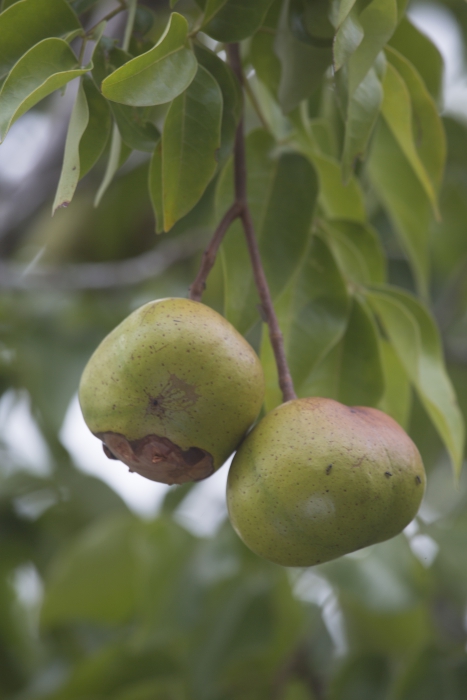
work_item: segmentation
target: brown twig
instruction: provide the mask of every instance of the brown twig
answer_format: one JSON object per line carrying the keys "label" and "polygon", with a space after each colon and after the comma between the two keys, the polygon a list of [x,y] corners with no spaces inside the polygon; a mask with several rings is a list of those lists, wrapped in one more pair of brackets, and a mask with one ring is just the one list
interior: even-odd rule
{"label": "brown twig", "polygon": [[[279,384],[285,402],[296,398],[292,379],[288,366],[285,353],[283,338],[275,311],[262,263],[259,249],[255,234],[253,222],[247,199],[247,175],[243,121],[243,115],[237,127],[234,150],[234,180],[235,198],[234,202],[223,218],[216,230],[203,256],[201,267],[195,280],[190,289],[190,298],[197,301],[201,300],[207,277],[215,262],[219,247],[231,223],[237,218],[241,218],[253,271],[254,279],[261,302],[262,312],[268,326],[270,339],[277,367]],[[227,44],[226,49],[230,65],[237,76],[241,85],[245,87],[245,82],[242,69],[238,44]]]}
{"label": "brown twig", "polygon": [[[234,150],[234,167],[235,199],[241,206],[241,218],[252,265],[255,282],[267,322],[271,344],[274,354],[278,372],[279,383],[282,393],[284,402],[296,398],[292,378],[288,366],[286,358],[283,338],[273,304],[269,288],[265,274],[258,245],[255,234],[254,226],[247,199],[247,171],[246,164],[244,130],[242,116],[237,129]],[[227,53],[230,65],[242,85],[244,85],[244,80],[238,44],[228,44]]]}
{"label": "brown twig", "polygon": [[204,252],[200,269],[193,283],[190,288],[189,298],[193,300],[200,301],[206,286],[206,280],[211,270],[214,265],[219,247],[227,231],[234,220],[240,216],[241,208],[238,202],[234,201],[232,205],[227,211],[218,226],[208,246]]}

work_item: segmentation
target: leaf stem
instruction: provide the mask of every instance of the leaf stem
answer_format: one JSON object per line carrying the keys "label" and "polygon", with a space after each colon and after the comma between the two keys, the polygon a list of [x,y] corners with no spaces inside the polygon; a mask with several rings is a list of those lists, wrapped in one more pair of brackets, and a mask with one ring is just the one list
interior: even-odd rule
{"label": "leaf stem", "polygon": [[89,37],[99,24],[104,21],[108,21],[123,11],[127,10],[126,2],[123,0],[119,0],[120,6],[111,11],[97,22],[97,23],[91,26],[86,32],[86,37]]}

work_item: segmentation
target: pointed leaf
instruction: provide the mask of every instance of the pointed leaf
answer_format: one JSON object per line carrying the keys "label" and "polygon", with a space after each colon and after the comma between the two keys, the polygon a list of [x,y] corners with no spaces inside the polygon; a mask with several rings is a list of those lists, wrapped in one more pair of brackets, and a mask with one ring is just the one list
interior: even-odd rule
{"label": "pointed leaf", "polygon": [[427,310],[412,296],[393,287],[384,291],[368,293],[369,302],[377,314],[399,358],[415,387],[426,410],[437,429],[451,457],[456,475],[460,470],[463,456],[464,434],[463,419],[456,400],[455,394],[445,369],[439,335],[433,320]]}
{"label": "pointed leaf", "polygon": [[357,11],[352,11],[344,20],[338,29],[333,44],[334,67],[337,72],[348,60],[362,42],[364,35],[364,31],[358,19],[358,15]]}
{"label": "pointed leaf", "polygon": [[230,67],[213,52],[199,45],[195,47],[195,54],[199,62],[214,78],[217,82],[222,92],[223,104],[221,131],[221,146],[219,152],[219,162],[222,166],[232,150],[235,139],[236,130],[240,116],[243,100],[240,86],[236,77]]}
{"label": "pointed leaf", "polygon": [[199,66],[194,80],[185,92],[174,100],[166,116],[162,139],[162,154],[164,230],[168,231],[180,218],[189,212],[200,199],[217,168],[217,153],[220,146],[222,110],[222,93],[217,83],[208,71]]}
{"label": "pointed leaf", "polygon": [[7,77],[0,91],[0,143],[4,139],[11,125],[23,114],[44,98],[70,81],[90,70],[92,65],[81,68],[72,50],[65,41],[55,38],[50,38],[40,42],[28,51],[15,65]]}
{"label": "pointed leaf", "polygon": [[148,106],[170,102],[184,91],[188,87],[195,76],[197,64],[196,59],[192,51],[186,48],[188,25],[187,20],[181,15],[177,13],[172,13],[169,23],[164,33],[156,45],[149,51],[129,61],[104,79],[102,83],[102,91],[104,96],[111,100],[132,106]]}
{"label": "pointed leaf", "polygon": [[372,66],[378,55],[394,32],[397,24],[397,5],[396,0],[372,0],[359,15],[359,20],[364,32],[364,38],[350,58],[349,63],[349,97],[353,94]]}
{"label": "pointed leaf", "polygon": [[[122,146],[122,140],[117,126],[115,123],[113,127],[109,155],[106,169],[103,179],[95,197],[94,206],[98,206],[102,198],[112,181],[115,174],[121,165],[125,152]],[[127,150],[131,152],[131,148]]]}
{"label": "pointed leaf", "polygon": [[358,284],[366,285],[373,284],[382,284],[385,280],[385,256],[376,231],[370,226],[347,221],[332,220],[334,221],[320,221],[320,227],[328,236],[329,243],[336,259],[343,274]]}
{"label": "pointed leaf", "polygon": [[86,129],[80,141],[79,149],[80,169],[80,179],[84,177],[92,168],[101,156],[109,139],[111,131],[112,123],[110,111],[108,103],[96,87],[93,80],[90,76],[83,75],[83,86],[89,110],[89,117]]}
{"label": "pointed leaf", "polygon": [[394,49],[387,47],[386,51],[389,62],[394,66],[405,83],[410,95],[412,111],[412,130],[414,137],[414,141],[417,152],[433,187],[435,192],[438,192],[442,179],[446,155],[446,139],[442,122],[435,103],[427,89],[420,75],[412,64],[398,52]]}
{"label": "pointed leaf", "polygon": [[256,0],[252,2],[248,0],[207,0],[204,15],[203,31],[218,41],[225,42],[235,42],[243,40],[251,36],[260,27],[273,0]]}
{"label": "pointed leaf", "polygon": [[0,14],[0,78],[7,73],[20,58],[33,46],[46,38],[62,36],[67,33],[82,28],[76,15],[65,0],[20,0]]}
{"label": "pointed leaf", "polygon": [[342,157],[342,170],[344,183],[348,182],[358,159],[364,159],[369,140],[375,125],[383,98],[383,90],[374,69],[370,68],[366,76],[354,92],[349,101],[346,123],[344,145]]}
{"label": "pointed leaf", "polygon": [[381,111],[392,133],[435,209],[437,211],[437,197],[432,183],[421,160],[415,145],[412,117],[412,106],[409,91],[403,79],[396,69],[389,62],[383,81],[384,97]]}
{"label": "pointed leaf", "polygon": [[391,218],[402,245],[408,256],[413,269],[418,289],[422,295],[426,295],[429,263],[428,248],[429,225],[431,212],[431,204],[415,173],[407,161],[393,135],[389,130],[384,121],[380,120],[373,139],[371,151],[368,161],[368,172],[379,199]]}
{"label": "pointed leaf", "polygon": [[68,206],[72,199],[80,176],[80,142],[88,124],[89,118],[89,110],[82,80],[80,82],[71,116],[66,139],[63,164],[60,178],[55,198],[52,209],[52,214],[60,207],[64,207]]}
{"label": "pointed leaf", "polygon": [[403,17],[389,43],[393,47],[411,62],[422,78],[428,90],[436,102],[440,100],[442,89],[442,83],[444,66],[442,57],[439,50],[426,35],[413,25],[407,17]]}

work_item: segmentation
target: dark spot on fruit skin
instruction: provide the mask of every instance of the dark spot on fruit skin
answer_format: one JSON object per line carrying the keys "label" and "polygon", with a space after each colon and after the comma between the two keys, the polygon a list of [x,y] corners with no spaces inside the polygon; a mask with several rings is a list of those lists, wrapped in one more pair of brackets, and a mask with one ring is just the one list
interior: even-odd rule
{"label": "dark spot on fruit skin", "polygon": [[387,471],[386,470],[385,475],[388,478],[392,477],[392,473],[391,473]]}
{"label": "dark spot on fruit skin", "polygon": [[417,485],[421,484],[421,480],[420,476],[417,475],[415,478],[415,481]]}
{"label": "dark spot on fruit skin", "polygon": [[329,475],[332,469],[333,465],[331,463],[326,469],[326,471],[325,469],[327,475]]}

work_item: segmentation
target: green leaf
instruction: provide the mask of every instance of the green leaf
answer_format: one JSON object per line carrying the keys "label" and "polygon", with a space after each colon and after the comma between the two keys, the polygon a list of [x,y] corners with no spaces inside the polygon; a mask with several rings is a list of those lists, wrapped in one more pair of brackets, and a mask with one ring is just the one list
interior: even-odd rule
{"label": "green leaf", "polygon": [[344,65],[362,42],[364,35],[364,31],[358,19],[358,15],[357,11],[351,11],[345,18],[338,28],[333,45],[333,51],[334,67],[337,72]]}
{"label": "green leaf", "polygon": [[393,346],[381,336],[379,339],[380,347],[380,354],[384,375],[385,390],[377,407],[378,408],[388,414],[404,428],[408,428],[412,404],[412,392],[408,376]]}
{"label": "green leaf", "polygon": [[351,97],[372,66],[378,55],[392,35],[397,25],[397,5],[396,0],[372,0],[359,15],[359,20],[364,32],[364,38],[349,59],[349,96]]}
{"label": "green leaf", "polygon": [[91,69],[92,64],[81,69],[72,50],[65,41],[55,38],[50,38],[40,42],[28,51],[16,64],[7,77],[0,91],[0,142],[3,141],[11,125],[23,114],[45,97],[75,78],[82,75]]}
{"label": "green leaf", "polygon": [[225,42],[235,42],[243,40],[251,36],[260,27],[273,0],[256,0],[252,2],[248,0],[207,0],[204,13],[204,23],[202,29],[205,33],[218,41]]}
{"label": "green leaf", "polygon": [[386,51],[389,61],[395,68],[405,83],[410,95],[412,111],[412,130],[415,147],[436,194],[441,184],[446,156],[446,139],[442,122],[433,99],[424,84],[420,75],[411,63],[394,49],[387,47]]}
{"label": "green leaf", "polygon": [[342,343],[342,349],[340,363],[338,400],[342,403],[350,405],[376,406],[382,397],[384,390],[384,374],[379,350],[378,331],[372,315],[365,302],[354,297],[347,328]]}
{"label": "green leaf", "polygon": [[[277,297],[283,290],[299,264],[306,249],[317,192],[317,182],[313,168],[301,155],[290,153],[283,154],[278,158],[273,157],[274,139],[264,131],[258,130],[251,133],[247,139],[248,198],[265,271],[273,298]],[[243,333],[250,329],[258,318],[256,305],[258,301],[241,225],[237,223],[232,226],[221,247],[225,282],[225,316]],[[217,219],[221,217],[231,204],[233,195],[233,175],[231,163],[220,176],[216,196]]]}
{"label": "green leaf", "polygon": [[333,678],[332,689],[329,700],[386,700],[389,696],[392,678],[392,674],[388,658],[382,655],[371,654],[355,658],[349,657]]}
{"label": "green leaf", "polygon": [[429,226],[431,215],[431,204],[426,193],[405,157],[393,135],[383,120],[380,120],[373,138],[371,151],[368,161],[368,172],[379,199],[389,215],[404,249],[408,255],[415,277],[417,286],[422,295],[426,295],[429,265],[428,248]]}
{"label": "green leaf", "polygon": [[317,236],[313,236],[307,254],[303,259],[302,265],[277,305],[280,323],[284,337],[285,348],[296,391],[299,396],[308,396],[307,381],[310,374],[343,336],[348,322],[350,303],[346,285],[332,254],[324,241]]}
{"label": "green leaf", "polygon": [[173,101],[166,116],[162,138],[163,203],[164,211],[164,230],[168,231],[176,222],[191,210],[201,197],[217,169],[218,150],[220,146],[222,110],[222,94],[218,84],[207,70],[199,66],[195,78],[187,90]]}
{"label": "green leaf", "polygon": [[80,142],[88,124],[89,118],[89,109],[82,81],[80,81],[73,109],[71,115],[66,139],[63,163],[59,182],[52,209],[53,215],[58,207],[67,207],[70,203],[72,199],[80,177]]}
{"label": "green leaf", "polygon": [[136,607],[140,572],[140,555],[138,551],[132,519],[127,516],[114,516],[92,526],[73,543],[69,545],[57,559],[48,577],[44,602],[42,610],[42,623],[49,626],[75,619],[114,623],[128,619]]}
{"label": "green leaf", "polygon": [[94,204],[97,207],[106,191],[111,183],[116,173],[131,152],[131,148],[125,146],[122,141],[118,127],[114,122],[111,139],[109,155],[107,164],[103,179],[95,197]]}
{"label": "green leaf", "polygon": [[437,197],[432,183],[419,156],[415,143],[412,118],[412,106],[409,91],[403,79],[396,69],[389,62],[383,82],[384,96],[381,112],[399,146],[421,184],[434,208],[437,212]]}
{"label": "green leaf", "polygon": [[102,91],[105,97],[111,100],[132,106],[150,106],[169,102],[178,96],[190,85],[196,74],[197,62],[193,52],[186,47],[188,28],[187,20],[181,15],[177,13],[172,13],[166,30],[156,45],[149,51],[129,61],[104,79],[102,83]]}
{"label": "green leaf", "polygon": [[332,48],[318,48],[308,43],[298,40],[291,30],[289,20],[290,0],[286,0],[283,6],[274,47],[281,63],[281,76],[278,94],[280,104],[286,114],[291,111],[301,102],[308,97],[320,86],[324,73],[332,62]]}
{"label": "green leaf", "polygon": [[344,145],[342,157],[342,170],[344,183],[348,183],[358,159],[363,160],[365,155],[369,140],[375,125],[383,98],[383,89],[374,69],[370,68],[366,76],[353,93],[349,101],[346,120]]}
{"label": "green leaf", "polygon": [[156,227],[156,233],[163,233],[163,196],[162,173],[162,141],[159,141],[151,158],[149,170],[149,193],[155,217]]}
{"label": "green leaf", "polygon": [[425,34],[412,24],[408,18],[404,17],[398,26],[394,34],[388,43],[411,62],[422,78],[428,90],[436,102],[440,101],[442,90],[442,85],[444,65],[442,57],[438,49]]}
{"label": "green leaf", "polygon": [[376,231],[370,226],[348,221],[331,220],[333,221],[320,221],[320,228],[327,233],[329,243],[342,273],[352,281],[362,285],[381,284],[385,281],[386,273],[386,262],[384,253]]}
{"label": "green leaf", "polygon": [[109,139],[111,131],[112,123],[110,111],[108,103],[96,87],[94,82],[90,76],[84,75],[82,79],[89,112],[88,124],[80,141],[79,149],[80,169],[80,179],[84,177],[92,168],[101,156]]}
{"label": "green leaf", "polygon": [[0,78],[7,73],[20,58],[33,46],[46,38],[59,37],[69,32],[82,28],[78,18],[65,0],[20,0],[0,14]]}
{"label": "green leaf", "polygon": [[70,4],[76,13],[79,15],[85,12],[96,4],[100,0],[71,0]]}
{"label": "green leaf", "polygon": [[280,81],[281,69],[281,64],[274,50],[275,34],[280,15],[281,5],[281,0],[274,0],[266,16],[262,28],[267,31],[259,31],[255,33],[251,40],[250,49],[250,59],[259,80],[266,85],[273,95],[277,95]]}
{"label": "green leaf", "polygon": [[438,431],[451,457],[455,473],[459,474],[463,458],[464,430],[462,415],[458,407],[454,391],[445,369],[439,335],[433,320],[428,311],[412,296],[393,287],[382,291],[368,293],[369,303],[377,314],[405,370],[415,387],[424,407]]}
{"label": "green leaf", "polygon": [[115,103],[110,103],[110,107],[121,136],[124,143],[132,149],[148,152],[152,152],[156,144],[160,138],[160,133],[154,124],[144,119],[144,114],[143,109]]}
{"label": "green leaf", "polygon": [[201,46],[196,44],[195,49],[195,54],[199,62],[214,78],[217,82],[222,92],[223,104],[221,131],[221,144],[219,152],[219,163],[223,164],[232,150],[235,139],[236,130],[240,116],[243,102],[241,89],[238,81],[233,72],[225,62],[218,58],[216,54]]}

